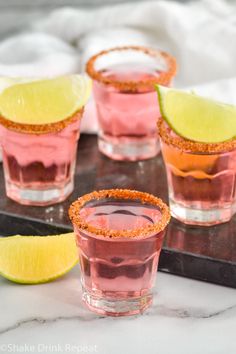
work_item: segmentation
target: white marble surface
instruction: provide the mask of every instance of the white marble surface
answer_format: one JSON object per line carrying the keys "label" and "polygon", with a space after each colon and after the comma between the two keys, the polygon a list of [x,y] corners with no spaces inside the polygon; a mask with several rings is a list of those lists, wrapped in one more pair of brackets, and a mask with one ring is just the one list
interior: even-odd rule
{"label": "white marble surface", "polygon": [[155,291],[155,298],[153,306],[143,315],[123,318],[108,318],[97,316],[86,309],[81,302],[81,290],[79,282],[79,269],[76,267],[66,276],[52,283],[34,286],[15,285],[0,277],[0,353],[16,352],[33,353],[88,353],[111,354],[141,354],[145,353],[164,354],[222,354],[236,354],[236,290],[161,273],[158,273],[157,284]]}

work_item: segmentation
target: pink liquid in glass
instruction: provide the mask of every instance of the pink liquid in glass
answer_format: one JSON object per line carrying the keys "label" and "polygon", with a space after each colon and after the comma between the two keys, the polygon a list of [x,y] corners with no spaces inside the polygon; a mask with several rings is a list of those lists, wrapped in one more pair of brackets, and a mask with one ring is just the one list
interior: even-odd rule
{"label": "pink liquid in glass", "polygon": [[[79,250],[82,283],[84,294],[84,300],[89,307],[98,312],[107,314],[118,315],[122,315],[138,313],[148,307],[152,300],[151,289],[154,283],[164,234],[164,232],[144,237],[130,238],[108,238],[91,235],[81,230],[77,230],[77,242]],[[82,217],[89,223],[97,228],[103,228],[117,230],[131,230],[151,225],[159,221],[161,217],[161,213],[157,207],[144,205],[131,201],[120,202],[115,201],[91,203],[81,211]]]}
{"label": "pink liquid in glass", "polygon": [[2,138],[3,152],[3,163],[7,196],[12,199],[22,204],[35,205],[47,205],[59,202],[65,199],[73,191],[73,177],[76,157],[77,143],[79,136],[79,119],[59,132],[37,135],[20,133],[3,128]]}
{"label": "pink liquid in glass", "polygon": [[[94,91],[100,128],[99,141],[99,148],[105,154],[114,159],[121,160],[137,160],[149,158],[154,156],[160,151],[156,130],[156,123],[157,119],[160,115],[157,100],[157,95],[155,89],[141,89],[136,92],[128,91],[121,91],[111,86],[104,85],[96,81],[94,83]],[[139,82],[154,79],[158,82],[160,71],[153,65],[147,65],[135,63],[126,63],[109,66],[109,68],[101,70],[103,76],[112,80]]]}

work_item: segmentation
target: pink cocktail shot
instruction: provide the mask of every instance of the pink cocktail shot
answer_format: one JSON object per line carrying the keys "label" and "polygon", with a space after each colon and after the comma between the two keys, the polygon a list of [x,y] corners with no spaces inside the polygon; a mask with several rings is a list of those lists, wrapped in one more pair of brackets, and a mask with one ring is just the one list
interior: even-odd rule
{"label": "pink cocktail shot", "polygon": [[80,123],[85,105],[88,99],[91,89],[91,80],[81,75],[69,75],[65,76],[45,79],[28,79],[24,78],[10,79],[1,79],[2,90],[0,94],[0,134],[1,140],[6,193],[9,198],[21,204],[35,206],[46,206],[64,201],[72,193],[74,186],[74,174],[78,141],[80,134]]}
{"label": "pink cocktail shot", "polygon": [[74,185],[74,173],[77,149],[77,144],[79,137],[80,120],[82,115],[82,111],[76,113],[73,117],[64,124],[61,122],[46,127],[46,125],[33,127],[20,125],[15,126],[13,130],[9,124],[2,129],[2,148],[6,193],[8,197],[22,204],[43,206],[57,203],[66,199],[69,194],[73,191]]}
{"label": "pink cocktail shot", "polygon": [[170,219],[169,208],[158,198],[146,193],[128,190],[103,190],[85,195],[71,205],[69,212],[70,218],[73,224],[76,237],[80,260],[83,301],[91,310],[101,314],[117,316],[137,314],[144,311],[152,302],[152,290],[155,280],[159,258],[166,227]]}
{"label": "pink cocktail shot", "polygon": [[102,153],[115,160],[130,160],[132,161],[151,158],[158,154],[160,149],[156,131],[156,119],[160,115],[154,86],[157,83],[168,86],[170,85],[176,72],[176,63],[174,58],[168,54],[161,51],[143,47],[129,46],[131,47],[119,47],[101,52],[90,59],[87,64],[87,72],[93,80],[93,91],[96,104],[98,120],[100,128],[98,142],[99,148]]}

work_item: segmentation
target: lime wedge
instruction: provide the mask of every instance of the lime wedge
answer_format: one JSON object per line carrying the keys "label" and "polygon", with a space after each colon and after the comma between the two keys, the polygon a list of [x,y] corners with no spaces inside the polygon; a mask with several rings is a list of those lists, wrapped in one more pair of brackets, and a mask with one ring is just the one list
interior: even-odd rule
{"label": "lime wedge", "polygon": [[160,109],[163,118],[177,134],[187,139],[205,143],[216,143],[226,141],[236,137],[236,106],[225,104],[209,99],[198,96],[193,93],[189,93],[178,90],[172,89],[158,85],[156,85]]}
{"label": "lime wedge", "polygon": [[5,118],[16,123],[29,124],[45,124],[56,123],[69,117],[85,105],[89,97],[91,89],[91,80],[81,75],[71,75],[44,80],[31,79],[31,82],[27,79],[12,79],[0,78],[0,114]]}
{"label": "lime wedge", "polygon": [[69,233],[55,236],[18,236],[20,235],[0,238],[0,274],[4,277],[16,283],[29,284],[36,284],[51,281],[67,273],[70,269],[74,267],[78,260],[78,253],[76,247],[75,238],[73,233]]}

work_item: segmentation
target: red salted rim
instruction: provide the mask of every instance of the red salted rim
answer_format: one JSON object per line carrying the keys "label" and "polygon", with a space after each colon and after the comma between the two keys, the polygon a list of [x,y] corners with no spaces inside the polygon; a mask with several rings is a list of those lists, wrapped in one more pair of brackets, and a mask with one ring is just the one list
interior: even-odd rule
{"label": "red salted rim", "polygon": [[[154,196],[150,194],[133,190],[123,189],[111,189],[105,190],[95,191],[91,193],[85,195],[79,198],[79,199],[72,203],[69,209],[69,216],[72,223],[81,230],[86,231],[94,235],[98,236],[102,236],[108,238],[136,238],[156,234],[164,230],[170,220],[170,212],[168,207],[161,199]],[[108,199],[110,198],[114,199],[135,200],[139,199],[142,204],[147,204],[159,207],[162,215],[160,220],[152,225],[146,227],[129,230],[118,230],[97,228],[92,225],[88,223],[81,217],[80,212],[83,207],[90,201],[95,200]]]}
{"label": "red salted rim", "polygon": [[0,115],[0,124],[4,126],[5,128],[18,132],[29,134],[44,134],[61,131],[62,130],[67,126],[72,123],[82,118],[83,112],[84,109],[82,108],[69,117],[61,121],[53,123],[47,124],[33,124],[35,125],[29,124],[17,123],[10,120]]}
{"label": "red salted rim", "polygon": [[[115,47],[108,50],[104,50],[93,56],[89,60],[86,65],[86,72],[92,79],[97,81],[105,85],[110,85],[122,91],[126,91],[137,92],[140,88],[147,89],[153,89],[154,84],[158,84],[166,86],[170,83],[171,79],[175,76],[177,69],[176,61],[174,57],[167,53],[163,51],[145,47],[141,46],[123,46],[121,47]],[[109,54],[110,52],[121,51],[127,51],[129,50],[138,51],[155,58],[163,58],[167,65],[167,71],[162,71],[157,78],[150,79],[137,81],[124,81],[113,80],[104,76],[102,72],[95,70],[95,64],[96,60],[102,56]]]}
{"label": "red salted rim", "polygon": [[221,153],[231,151],[236,149],[236,139],[232,139],[224,142],[216,143],[204,143],[192,141],[184,138],[180,136],[171,136],[171,129],[169,125],[165,122],[163,118],[159,118],[157,125],[158,127],[158,132],[163,142],[167,144],[167,145],[171,145],[177,148],[186,152],[199,153]]}

